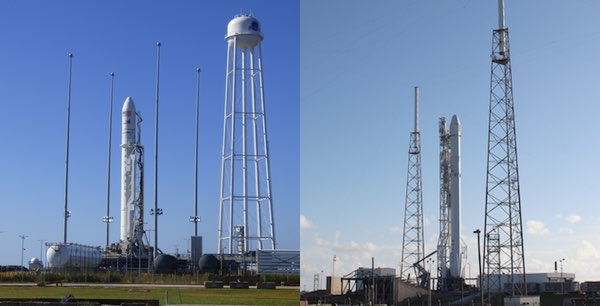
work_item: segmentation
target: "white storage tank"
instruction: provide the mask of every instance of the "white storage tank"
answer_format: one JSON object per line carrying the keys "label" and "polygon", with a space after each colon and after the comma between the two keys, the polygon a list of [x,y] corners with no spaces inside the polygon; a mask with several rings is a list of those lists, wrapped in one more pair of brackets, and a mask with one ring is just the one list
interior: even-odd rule
{"label": "white storage tank", "polygon": [[55,243],[49,245],[47,252],[47,263],[49,268],[95,268],[100,264],[102,257],[102,252],[100,246],[90,246],[71,243]]}
{"label": "white storage tank", "polygon": [[259,21],[251,15],[246,15],[242,14],[238,15],[228,23],[226,39],[231,45],[236,37],[237,39],[237,48],[244,49],[249,48],[253,48],[258,45],[259,42],[263,40],[263,36],[261,32],[261,27]]}
{"label": "white storage tank", "polygon": [[39,259],[35,257],[29,261],[29,267],[28,267],[30,271],[41,270],[43,267],[42,261]]}

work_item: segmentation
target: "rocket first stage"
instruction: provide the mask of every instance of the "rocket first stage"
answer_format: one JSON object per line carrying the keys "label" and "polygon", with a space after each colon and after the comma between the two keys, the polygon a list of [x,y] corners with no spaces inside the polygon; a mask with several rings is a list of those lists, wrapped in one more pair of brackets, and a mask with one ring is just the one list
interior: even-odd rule
{"label": "rocket first stage", "polygon": [[128,245],[135,242],[141,241],[143,233],[143,222],[135,222],[143,219],[142,198],[140,184],[136,184],[136,173],[141,180],[140,175],[142,171],[141,162],[142,147],[139,141],[139,136],[138,125],[141,121],[141,117],[137,114],[134,102],[131,97],[127,97],[123,105],[122,112],[122,139],[121,146],[122,150],[121,163],[121,219],[120,238],[121,242]]}
{"label": "rocket first stage", "polygon": [[460,232],[461,224],[460,218],[461,208],[461,125],[458,118],[455,114],[452,118],[450,125],[450,188],[450,222],[451,226],[450,231],[451,235],[450,262],[450,272],[452,277],[461,277],[461,256],[460,252],[461,238]]}

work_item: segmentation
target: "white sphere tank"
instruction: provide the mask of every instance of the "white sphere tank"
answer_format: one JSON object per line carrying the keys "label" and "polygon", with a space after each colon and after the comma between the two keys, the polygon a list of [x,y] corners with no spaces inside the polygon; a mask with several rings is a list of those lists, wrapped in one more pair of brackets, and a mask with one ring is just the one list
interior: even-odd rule
{"label": "white sphere tank", "polygon": [[90,246],[71,243],[64,244],[62,243],[57,243],[49,246],[47,253],[47,263],[49,268],[94,268],[98,266],[102,258],[102,252],[100,247]]}
{"label": "white sphere tank", "polygon": [[237,48],[243,49],[255,47],[263,38],[261,31],[260,23],[257,19],[250,15],[238,15],[231,20],[228,24],[227,29],[227,34],[225,39],[227,40],[229,44],[233,44],[234,38],[238,37],[237,38]]}
{"label": "white sphere tank", "polygon": [[38,270],[43,268],[42,261],[39,259],[35,257],[29,261],[29,270]]}

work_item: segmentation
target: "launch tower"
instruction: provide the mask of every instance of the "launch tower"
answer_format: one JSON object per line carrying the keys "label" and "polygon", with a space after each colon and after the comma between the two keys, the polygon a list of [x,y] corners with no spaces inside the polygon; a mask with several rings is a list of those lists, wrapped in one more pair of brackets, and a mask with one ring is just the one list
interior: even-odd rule
{"label": "launch tower", "polygon": [[447,287],[447,279],[449,275],[450,264],[449,260],[450,248],[450,191],[451,162],[450,157],[451,152],[450,143],[450,134],[446,126],[446,118],[442,117],[439,121],[440,147],[440,212],[439,216],[440,230],[437,248],[438,270],[438,290],[446,291]]}
{"label": "launch tower", "polygon": [[263,38],[259,21],[251,15],[238,15],[228,23],[226,39],[227,43],[227,59],[222,160],[220,203],[220,216],[218,234],[218,254],[243,254],[249,251],[259,249],[275,249],[276,245],[274,226],[267,132],[263,75],[261,42]]}
{"label": "launch tower", "polygon": [[504,23],[504,0],[499,0],[499,28],[493,31],[491,71],[487,174],[485,212],[483,273],[485,277],[483,286],[488,294],[507,291],[511,296],[527,295],[525,276],[525,266],[521,211],[514,105],[513,100],[508,30]]}
{"label": "launch tower", "polygon": [[409,150],[407,182],[405,203],[404,226],[403,234],[402,255],[400,271],[400,275],[401,279],[412,282],[411,275],[416,281],[416,276],[423,274],[421,266],[413,266],[423,259],[424,255],[424,248],[422,191],[420,141],[419,122],[419,87],[415,87],[415,114],[414,131],[411,132]]}

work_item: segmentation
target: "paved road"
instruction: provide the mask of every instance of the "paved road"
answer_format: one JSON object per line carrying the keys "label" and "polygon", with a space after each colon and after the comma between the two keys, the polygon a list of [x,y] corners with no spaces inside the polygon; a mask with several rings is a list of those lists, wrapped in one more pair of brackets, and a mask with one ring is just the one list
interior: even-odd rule
{"label": "paved road", "polygon": [[[173,284],[133,284],[113,283],[115,284],[107,283],[63,283],[63,287],[143,287],[166,288],[204,288],[204,285]],[[0,283],[0,286],[19,287],[19,286],[28,287],[33,287],[37,286],[37,283]],[[278,286],[277,289],[281,289],[300,290],[300,287],[284,287]],[[256,286],[250,286],[250,289],[256,289]],[[229,288],[229,286],[224,286],[225,290]],[[50,284],[46,286],[55,286],[54,284]]]}

